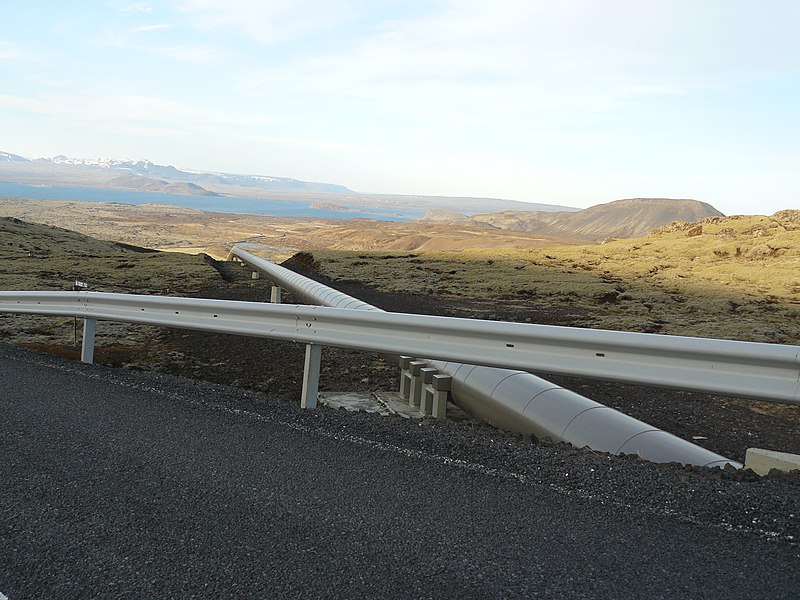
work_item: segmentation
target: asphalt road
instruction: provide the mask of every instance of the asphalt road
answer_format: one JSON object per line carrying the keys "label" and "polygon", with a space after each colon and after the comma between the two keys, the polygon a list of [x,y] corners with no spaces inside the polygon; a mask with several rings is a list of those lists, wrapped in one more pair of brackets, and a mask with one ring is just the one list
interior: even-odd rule
{"label": "asphalt road", "polygon": [[530,441],[487,428],[347,414],[326,409],[305,411],[237,389],[143,373],[83,365],[0,345],[0,595],[12,600],[40,598],[412,598],[587,597],[796,598],[800,587],[800,486],[777,481],[732,479],[721,473],[691,472]]}

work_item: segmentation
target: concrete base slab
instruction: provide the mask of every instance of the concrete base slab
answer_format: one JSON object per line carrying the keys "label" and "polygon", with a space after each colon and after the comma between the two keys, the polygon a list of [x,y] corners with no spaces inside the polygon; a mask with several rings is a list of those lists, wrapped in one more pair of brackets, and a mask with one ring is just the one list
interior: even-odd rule
{"label": "concrete base slab", "polygon": [[[417,407],[412,407],[408,405],[408,400],[402,396],[399,392],[389,392],[379,391],[374,393],[378,401],[388,408],[392,413],[409,418],[423,418]],[[469,415],[462,409],[451,402],[448,402],[446,408],[446,416],[448,420],[461,421],[469,419]]]}
{"label": "concrete base slab", "polygon": [[[318,396],[318,403],[336,409],[342,408],[352,412],[363,411],[385,415],[395,414],[405,418],[413,418],[418,419],[423,417],[418,408],[409,406],[407,399],[397,392],[378,391],[373,393],[365,392],[320,392]],[[448,401],[446,414],[448,420],[460,421],[470,418],[463,410],[452,403]]]}
{"label": "concrete base slab", "polygon": [[341,392],[320,392],[318,400],[320,404],[336,409],[342,408],[352,412],[368,412],[386,415],[393,414],[385,406],[378,402],[373,393]]}
{"label": "concrete base slab", "polygon": [[396,414],[405,418],[422,418],[423,416],[417,407],[409,406],[407,399],[402,396],[399,392],[394,392],[378,391],[374,393],[377,402],[383,406],[392,414]]}
{"label": "concrete base slab", "polygon": [[771,469],[775,468],[781,471],[788,472],[794,470],[800,470],[800,455],[767,450],[756,448],[749,448],[746,452],[745,467],[751,469],[759,475],[767,475]]}

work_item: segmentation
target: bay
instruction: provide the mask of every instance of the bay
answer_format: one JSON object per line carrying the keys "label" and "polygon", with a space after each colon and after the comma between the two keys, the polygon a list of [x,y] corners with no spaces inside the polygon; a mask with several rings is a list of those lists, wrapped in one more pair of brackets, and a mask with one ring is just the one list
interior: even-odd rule
{"label": "bay", "polygon": [[133,205],[152,204],[161,204],[208,211],[240,213],[282,217],[296,217],[337,219],[342,220],[360,218],[399,222],[412,221],[424,215],[423,211],[406,210],[390,208],[356,207],[340,210],[312,208],[310,202],[266,198],[246,198],[231,196],[198,196],[130,190],[78,187],[48,186],[38,186],[7,182],[0,182],[0,197],[19,199],[54,200],[97,202],[108,202]]}

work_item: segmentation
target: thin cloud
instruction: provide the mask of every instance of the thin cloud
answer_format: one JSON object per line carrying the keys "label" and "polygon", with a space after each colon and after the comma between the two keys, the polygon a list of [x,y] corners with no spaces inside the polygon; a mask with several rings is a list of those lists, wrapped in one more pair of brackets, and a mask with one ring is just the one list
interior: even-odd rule
{"label": "thin cloud", "polygon": [[212,0],[185,0],[178,5],[179,10],[184,13],[192,26],[203,31],[234,30],[262,44],[272,45],[293,40],[342,25],[359,13],[365,4],[363,0],[302,0],[266,2],[262,0],[230,0],[223,2]]}
{"label": "thin cloud", "polygon": [[242,117],[228,112],[206,109],[185,103],[148,96],[132,95],[106,94],[101,90],[92,90],[84,93],[60,93],[42,94],[38,96],[20,96],[0,94],[0,107],[25,112],[67,118],[89,123],[116,122],[142,124],[152,127],[174,127],[178,124],[189,127],[212,123],[222,126],[241,123]]}
{"label": "thin cloud", "polygon": [[28,76],[27,80],[42,86],[53,88],[59,88],[64,89],[76,85],[76,80],[70,79],[60,79],[32,76]]}
{"label": "thin cloud", "polygon": [[151,46],[138,48],[149,52],[155,54],[167,57],[174,60],[204,64],[216,64],[221,63],[228,57],[227,53],[211,46],[195,45],[178,45],[174,46]]}
{"label": "thin cloud", "polygon": [[153,11],[153,7],[150,3],[143,2],[139,3],[132,3],[121,6],[119,10],[123,12],[134,12],[149,13]]}
{"label": "thin cloud", "polygon": [[105,124],[98,127],[98,130],[117,135],[165,139],[172,139],[186,136],[186,132],[181,131],[175,128],[163,127],[150,127],[143,125],[131,125],[127,126],[112,124]]}
{"label": "thin cloud", "polygon": [[173,25],[164,23],[159,24],[145,25],[132,28],[131,31],[136,33],[157,31],[169,29],[173,27]]}
{"label": "thin cloud", "polygon": [[16,61],[32,61],[36,60],[36,57],[22,49],[17,43],[0,41],[0,61],[7,61],[11,62]]}
{"label": "thin cloud", "polygon": [[637,85],[620,88],[620,94],[624,96],[684,96],[696,91],[697,87],[664,84],[660,85]]}
{"label": "thin cloud", "polygon": [[[394,84],[401,87],[439,84],[477,88],[489,86],[570,92],[591,87],[599,91],[647,95],[678,95],[728,78],[758,77],[775,69],[794,68],[787,45],[796,46],[794,35],[780,25],[771,37],[758,20],[751,30],[713,23],[719,11],[701,11],[691,23],[687,23],[685,10],[676,10],[673,3],[661,0],[645,3],[623,0],[613,4],[574,1],[558,3],[501,1],[497,4],[458,1],[440,5],[440,9],[408,19],[382,22],[368,34],[311,56],[302,56],[291,68],[309,81],[324,82],[325,87],[360,89]],[[236,3],[227,10],[231,22],[240,23],[237,10],[241,3]],[[718,31],[711,39],[708,31]]]}
{"label": "thin cloud", "polygon": [[268,144],[296,148],[339,152],[358,153],[363,154],[373,152],[375,149],[362,145],[349,144],[320,139],[279,136],[260,135],[248,133],[240,131],[234,131],[229,130],[219,130],[214,133],[220,136],[235,140],[251,142],[259,144]]}
{"label": "thin cloud", "polygon": [[[129,36],[127,32],[123,34],[117,31],[108,31],[93,41],[99,47],[138,52],[145,52],[169,58],[173,60],[202,64],[211,66],[221,64],[230,57],[229,53],[214,46],[206,44],[198,44],[150,45],[146,45],[133,42],[132,39],[142,39]],[[130,30],[134,32],[148,32],[172,27],[172,25],[150,25]]]}
{"label": "thin cloud", "polygon": [[[469,127],[473,131],[546,129],[581,120],[594,125],[596,115],[624,115],[633,107],[737,85],[782,67],[772,56],[792,56],[789,52],[764,51],[762,45],[780,49],[794,39],[780,26],[775,37],[758,39],[752,30],[745,33],[732,26],[713,25],[722,7],[698,13],[695,23],[686,21],[686,11],[665,0],[643,3],[631,0],[620,0],[611,5],[573,0],[561,3],[501,1],[495,4],[454,0],[411,18],[385,21],[349,41],[325,48],[315,54],[296,55],[285,63],[238,70],[236,90],[247,97],[269,99],[276,89],[302,97],[325,95],[331,103],[355,100],[368,104],[371,113],[389,115],[428,125],[435,130]],[[227,9],[234,15],[242,2]],[[729,52],[723,55],[716,46],[724,46]],[[719,30],[711,40],[707,32]]]}

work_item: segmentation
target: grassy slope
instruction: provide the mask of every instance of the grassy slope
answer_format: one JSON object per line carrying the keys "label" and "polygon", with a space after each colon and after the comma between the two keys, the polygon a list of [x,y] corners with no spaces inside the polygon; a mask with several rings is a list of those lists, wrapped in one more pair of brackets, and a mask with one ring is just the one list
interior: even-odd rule
{"label": "grassy slope", "polygon": [[[436,251],[384,254],[372,252],[314,251],[325,273],[333,278],[357,279],[387,290],[403,290],[455,298],[501,299],[504,303],[574,308],[589,314],[581,322],[583,326],[795,344],[800,343],[800,211],[783,211],[771,217],[714,217],[697,224],[669,225],[642,238],[615,241],[600,245],[535,248],[472,248],[460,252]],[[89,282],[95,290],[147,293],[179,292],[196,289],[218,274],[200,257],[171,253],[143,254],[128,252],[110,242],[102,242],[61,229],[0,219],[0,289],[70,289],[75,277]]]}
{"label": "grassy slope", "polygon": [[353,279],[368,282],[382,290],[403,290],[452,297],[499,298],[506,302],[533,302],[588,309],[592,314],[581,324],[590,327],[794,344],[800,344],[800,211],[782,211],[770,217],[713,217],[696,224],[679,223],[664,227],[643,238],[615,241],[600,245],[523,250],[468,250],[456,253],[429,252],[399,255],[344,252],[314,252],[323,272],[332,278]]}
{"label": "grassy slope", "polygon": [[234,242],[260,243],[267,259],[284,260],[300,250],[320,249],[409,251],[414,250],[458,250],[468,247],[501,247],[536,248],[584,242],[573,238],[555,238],[525,233],[501,231],[486,227],[466,226],[455,228],[446,223],[398,223],[364,220],[333,220],[273,217],[204,211],[169,206],[60,201],[17,200],[0,198],[0,216],[16,217],[23,220],[62,226],[96,238],[111,239],[135,245],[168,250],[185,249],[192,253],[204,252],[221,260],[227,257],[230,244]]}
{"label": "grassy slope", "polygon": [[203,257],[174,253],[151,252],[145,253],[133,252],[112,242],[98,240],[75,232],[51,226],[31,223],[0,217],[0,290],[71,290],[75,278],[90,283],[90,288],[96,291],[151,293],[161,293],[165,290],[178,291],[196,289],[218,274]]}
{"label": "grassy slope", "polygon": [[[71,290],[75,279],[89,283],[91,291],[179,295],[196,290],[221,276],[203,257],[176,253],[142,253],[129,251],[112,242],[98,240],[64,229],[0,217],[0,290]],[[26,315],[0,314],[0,340],[53,344],[71,343],[74,335],[72,319]],[[98,343],[138,343],[146,337],[151,329],[119,323],[104,322],[98,329]]]}

